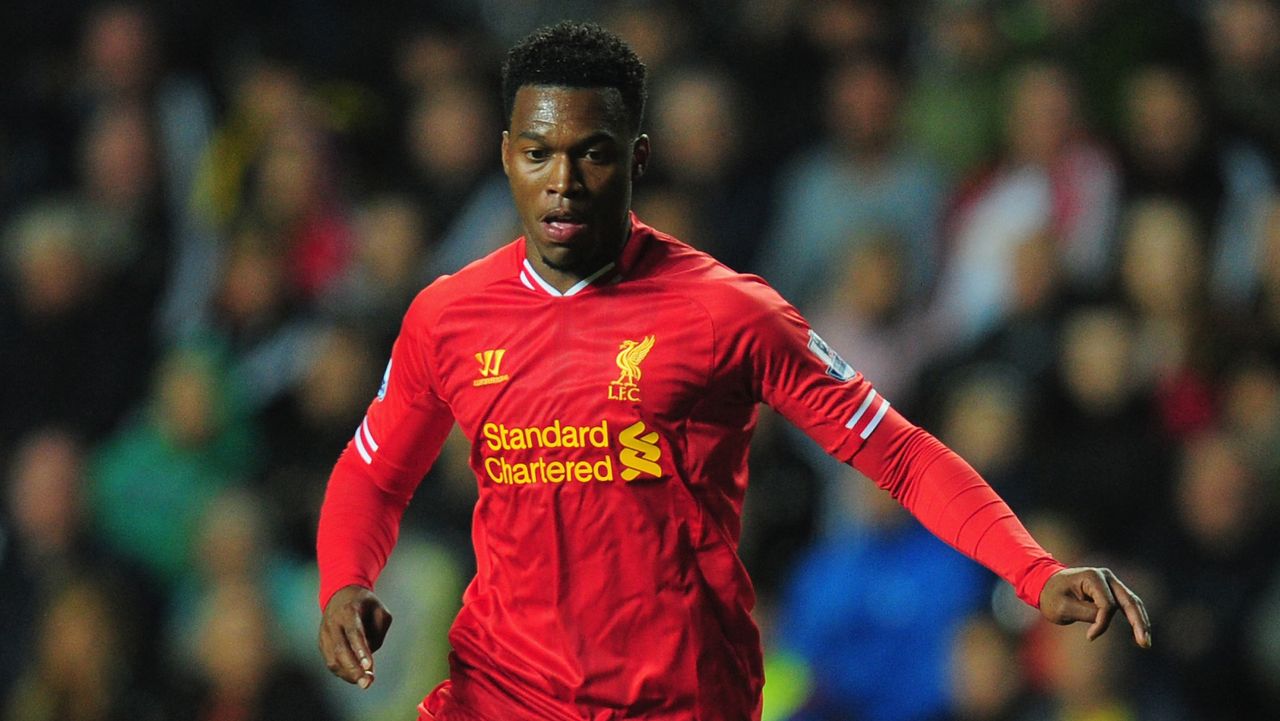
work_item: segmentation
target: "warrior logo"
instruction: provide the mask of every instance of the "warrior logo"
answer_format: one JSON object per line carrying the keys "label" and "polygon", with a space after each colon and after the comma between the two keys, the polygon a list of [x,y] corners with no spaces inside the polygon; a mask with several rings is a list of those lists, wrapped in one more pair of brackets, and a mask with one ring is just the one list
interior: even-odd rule
{"label": "warrior logo", "polygon": [[621,343],[619,352],[616,357],[616,363],[620,371],[619,378],[609,384],[608,395],[609,399],[632,402],[640,402],[638,382],[641,376],[640,365],[655,345],[655,335],[644,336],[641,341],[625,340]]}
{"label": "warrior logo", "polygon": [[475,357],[480,366],[480,378],[473,380],[473,386],[480,386],[501,383],[509,380],[509,374],[501,374],[501,364],[506,351],[502,348],[475,353]]}

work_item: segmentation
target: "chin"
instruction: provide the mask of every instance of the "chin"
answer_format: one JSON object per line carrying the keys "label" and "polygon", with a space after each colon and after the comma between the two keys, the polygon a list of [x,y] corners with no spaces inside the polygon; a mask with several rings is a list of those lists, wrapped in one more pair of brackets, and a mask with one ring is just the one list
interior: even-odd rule
{"label": "chin", "polygon": [[576,253],[567,249],[553,249],[549,252],[540,252],[541,259],[547,266],[555,270],[563,272],[570,272],[574,271],[581,260]]}

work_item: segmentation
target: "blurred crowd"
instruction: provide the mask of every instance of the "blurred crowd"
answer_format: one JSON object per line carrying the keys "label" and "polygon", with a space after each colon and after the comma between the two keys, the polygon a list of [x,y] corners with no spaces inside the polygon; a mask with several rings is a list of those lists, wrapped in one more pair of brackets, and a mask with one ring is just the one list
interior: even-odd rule
{"label": "blurred crowd", "polygon": [[774,284],[888,399],[976,466],[1062,562],[1114,567],[1145,599],[1154,621],[1154,649],[1137,652],[1121,619],[1099,642],[1043,622],[989,573],[940,544],[891,501],[765,409],[753,451],[741,553],[756,582],[767,657],[765,719],[880,721],[1096,721],[1262,719],[1280,716],[1280,82],[1280,6],[1273,0],[644,0],[138,3],[5,0],[0,14],[0,508],[0,720],[9,721],[401,720],[445,673],[446,631],[473,568],[468,531],[476,484],[467,467],[467,440],[455,435],[419,490],[378,593],[397,616],[368,693],[329,678],[315,650],[314,526],[327,475],[374,393],[402,314],[418,289],[520,234],[500,168],[498,72],[505,48],[536,26],[566,17],[596,20],[625,36],[649,67],[653,159],[634,201],[640,218]]}

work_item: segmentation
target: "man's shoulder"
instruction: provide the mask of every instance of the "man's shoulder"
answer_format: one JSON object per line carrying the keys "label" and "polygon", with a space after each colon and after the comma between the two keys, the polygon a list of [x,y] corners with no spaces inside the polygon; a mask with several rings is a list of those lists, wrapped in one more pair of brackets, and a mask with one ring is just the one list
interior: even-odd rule
{"label": "man's shoulder", "polygon": [[654,231],[655,240],[653,256],[650,260],[645,279],[666,291],[678,293],[694,299],[715,315],[754,314],[779,310],[789,305],[761,276],[734,270],[707,253],[659,231]]}
{"label": "man's shoulder", "polygon": [[496,284],[515,281],[519,268],[523,238],[519,238],[470,263],[454,273],[439,276],[417,294],[409,310],[409,315],[425,319],[440,312],[449,305],[484,293]]}

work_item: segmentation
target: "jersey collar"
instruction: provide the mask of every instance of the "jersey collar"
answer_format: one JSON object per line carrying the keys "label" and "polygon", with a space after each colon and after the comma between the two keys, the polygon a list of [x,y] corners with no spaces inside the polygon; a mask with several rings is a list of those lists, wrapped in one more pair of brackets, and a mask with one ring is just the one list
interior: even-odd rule
{"label": "jersey collar", "polygon": [[607,264],[589,276],[583,279],[562,293],[542,278],[536,271],[528,259],[527,254],[523,257],[518,276],[521,283],[531,290],[540,291],[554,297],[567,297],[577,294],[594,283],[603,284],[620,282],[633,267],[647,245],[652,229],[640,221],[632,210],[630,214],[631,231],[617,260]]}

